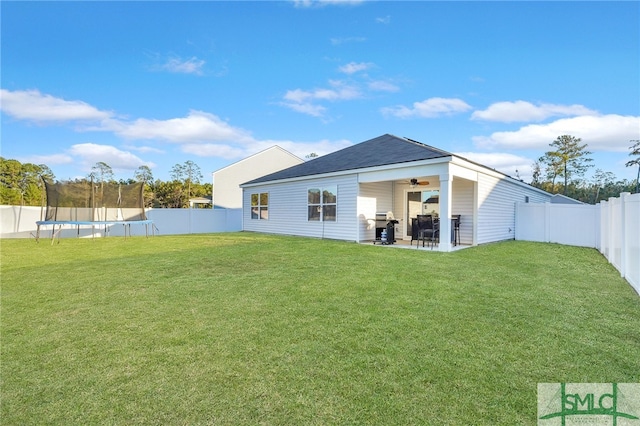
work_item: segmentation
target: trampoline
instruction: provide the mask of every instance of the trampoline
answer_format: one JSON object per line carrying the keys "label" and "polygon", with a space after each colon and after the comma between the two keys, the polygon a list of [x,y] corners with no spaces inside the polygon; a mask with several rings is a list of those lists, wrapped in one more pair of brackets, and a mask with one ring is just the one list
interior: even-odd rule
{"label": "trampoline", "polygon": [[144,182],[129,184],[107,183],[96,183],[92,181],[66,182],[60,182],[52,183],[45,180],[46,196],[46,212],[44,220],[37,221],[36,242],[40,239],[41,227],[51,226],[51,238],[52,244],[56,237],[60,237],[62,231],[65,226],[75,227],[79,237],[81,228],[91,228],[91,236],[95,237],[96,229],[104,229],[104,235],[108,236],[110,227],[121,224],[124,228],[124,237],[131,236],[131,225],[137,225],[144,226],[146,236],[155,235],[155,227],[152,220],[147,219],[144,207]]}

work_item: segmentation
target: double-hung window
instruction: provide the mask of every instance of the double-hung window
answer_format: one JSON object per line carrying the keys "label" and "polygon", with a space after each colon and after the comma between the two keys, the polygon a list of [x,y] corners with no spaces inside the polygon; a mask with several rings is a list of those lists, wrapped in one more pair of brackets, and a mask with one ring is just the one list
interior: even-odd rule
{"label": "double-hung window", "polygon": [[308,188],[308,221],[337,221],[337,186],[327,186],[329,187],[317,188]]}
{"label": "double-hung window", "polygon": [[251,195],[251,219],[266,220],[268,219],[268,205],[269,193],[256,193]]}

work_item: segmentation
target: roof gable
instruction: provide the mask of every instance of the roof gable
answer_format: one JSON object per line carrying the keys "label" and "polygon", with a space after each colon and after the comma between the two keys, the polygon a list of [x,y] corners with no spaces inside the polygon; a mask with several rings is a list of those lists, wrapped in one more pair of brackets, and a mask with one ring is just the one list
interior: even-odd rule
{"label": "roof gable", "polygon": [[244,184],[251,184],[268,182],[278,180],[317,175],[394,164],[452,156],[453,154],[416,141],[387,134],[376,138],[368,140],[306,162],[250,181]]}
{"label": "roof gable", "polygon": [[227,165],[211,173],[215,174],[224,171],[230,168],[235,167],[240,164],[250,161],[254,159],[259,158],[276,151],[284,156],[288,156],[300,162],[304,161],[296,155],[277,145],[272,146],[242,159],[233,163]]}

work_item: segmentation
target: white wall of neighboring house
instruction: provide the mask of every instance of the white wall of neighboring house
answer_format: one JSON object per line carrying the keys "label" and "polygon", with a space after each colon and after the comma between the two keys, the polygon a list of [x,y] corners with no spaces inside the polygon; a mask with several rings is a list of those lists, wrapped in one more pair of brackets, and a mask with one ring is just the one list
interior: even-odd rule
{"label": "white wall of neighboring house", "polygon": [[242,190],[239,185],[246,182],[304,162],[303,160],[278,146],[274,146],[265,150],[232,164],[217,171],[213,172],[213,208],[242,209]]}

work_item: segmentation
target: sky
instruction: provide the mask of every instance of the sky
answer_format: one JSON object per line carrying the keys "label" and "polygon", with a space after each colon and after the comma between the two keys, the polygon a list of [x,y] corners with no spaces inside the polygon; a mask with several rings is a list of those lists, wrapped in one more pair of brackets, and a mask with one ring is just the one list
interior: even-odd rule
{"label": "sky", "polygon": [[323,155],[387,133],[410,138],[464,157],[530,182],[532,165],[558,136],[568,134],[583,140],[596,169],[614,173],[618,179],[635,179],[637,169],[625,166],[633,140],[640,140],[640,1],[575,2],[388,1],[303,1],[93,2],[1,2],[1,137],[0,154],[5,158],[49,166],[59,181],[87,176],[98,161],[113,168],[116,179],[130,179],[141,165],[150,167],[155,179],[170,180],[172,167],[190,160],[199,166],[205,182],[211,182],[211,173],[276,144],[302,158],[312,153]]}

